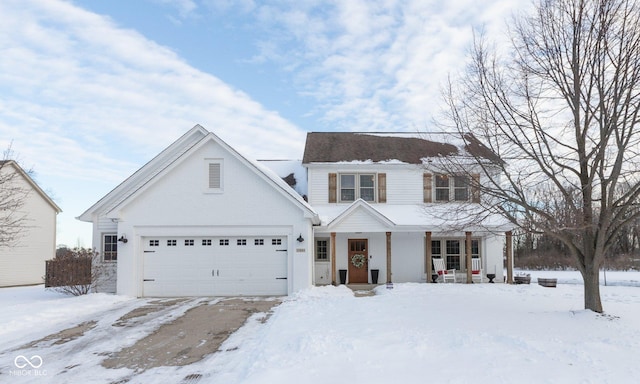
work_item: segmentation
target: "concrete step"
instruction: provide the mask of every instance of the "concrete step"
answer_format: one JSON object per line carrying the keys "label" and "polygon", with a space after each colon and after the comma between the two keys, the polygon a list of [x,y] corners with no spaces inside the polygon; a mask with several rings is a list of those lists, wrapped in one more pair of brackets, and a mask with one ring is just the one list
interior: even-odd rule
{"label": "concrete step", "polygon": [[371,296],[375,295],[374,294],[373,289],[379,285],[376,284],[347,284],[347,287],[354,291],[356,297]]}

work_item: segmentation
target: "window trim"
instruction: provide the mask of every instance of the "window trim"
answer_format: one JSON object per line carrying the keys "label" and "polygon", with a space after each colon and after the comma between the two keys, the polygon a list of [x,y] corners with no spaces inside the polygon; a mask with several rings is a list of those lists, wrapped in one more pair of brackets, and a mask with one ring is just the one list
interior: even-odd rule
{"label": "window trim", "polygon": [[[378,189],[379,187],[378,173],[374,172],[343,172],[337,174],[337,195],[339,203],[351,203],[363,197],[362,189],[365,188],[372,191],[373,195],[373,199],[371,200],[362,199],[370,203],[378,203],[379,193]],[[353,176],[354,182],[354,187],[348,187],[349,190],[353,189],[354,193],[354,200],[343,199],[343,176]],[[361,186],[361,178],[364,176],[371,176],[373,185],[369,187],[365,187]]]}
{"label": "window trim", "polygon": [[[330,239],[328,238],[316,238],[315,240],[314,255],[314,260],[317,262],[330,262],[330,260],[331,256],[329,251],[330,247]],[[325,258],[319,258],[319,253],[320,253],[319,249],[320,245],[318,244],[321,242],[325,242],[324,248]]]}
{"label": "window trim", "polygon": [[[471,176],[466,175],[434,174],[433,181],[433,188],[434,194],[433,198],[436,203],[459,202],[457,203],[466,202],[473,202],[472,189],[472,183]],[[457,199],[457,191],[465,190],[466,199]],[[444,191],[447,190],[447,198],[446,200],[439,197],[439,191]],[[456,181],[460,181],[463,177],[466,181],[465,186],[461,187],[457,185]],[[447,182],[447,186],[442,185],[438,185],[439,180],[441,180],[446,177]]]}
{"label": "window trim", "polygon": [[[459,267],[455,269],[462,272],[466,271],[465,259],[466,245],[466,238],[444,237],[440,238],[432,238],[431,243],[431,258],[443,258],[447,269],[454,269],[452,264],[456,264],[452,261],[449,261],[450,256],[452,258],[458,257]],[[472,258],[482,258],[482,238],[478,237],[472,237],[471,241],[472,243]],[[450,241],[454,241],[458,242],[459,254],[452,253],[448,253],[447,244]]]}
{"label": "window trim", "polygon": [[[118,256],[118,249],[117,233],[103,233],[101,237],[102,241],[102,258],[101,256],[102,261],[108,263],[113,262],[117,262]],[[114,238],[108,243],[115,247],[115,250],[106,251],[106,247],[107,243],[106,238],[108,236]],[[115,253],[115,255],[111,255],[107,259],[107,252],[111,253]]]}
{"label": "window trim", "polygon": [[[433,177],[434,183],[434,191],[435,195],[434,198],[435,202],[449,202],[451,197],[450,184],[450,179],[449,175],[443,174],[436,174],[434,178]],[[443,199],[439,198],[439,191],[446,191],[447,198]],[[446,179],[446,186],[442,185],[439,185],[439,181]]]}

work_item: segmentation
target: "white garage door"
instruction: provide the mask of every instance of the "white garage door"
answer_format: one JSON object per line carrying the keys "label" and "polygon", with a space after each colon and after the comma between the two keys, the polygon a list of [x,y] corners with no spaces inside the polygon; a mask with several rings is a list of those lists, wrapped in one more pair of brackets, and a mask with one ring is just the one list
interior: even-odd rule
{"label": "white garage door", "polygon": [[179,296],[226,296],[249,295],[287,295],[287,248],[286,237],[144,237],[143,242],[143,295],[168,297]]}

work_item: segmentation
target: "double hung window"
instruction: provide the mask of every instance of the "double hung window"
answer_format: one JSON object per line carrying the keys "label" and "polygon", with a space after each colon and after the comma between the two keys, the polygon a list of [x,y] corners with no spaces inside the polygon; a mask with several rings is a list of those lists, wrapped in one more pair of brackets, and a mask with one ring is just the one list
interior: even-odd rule
{"label": "double hung window", "polygon": [[451,201],[462,202],[470,201],[470,187],[469,178],[466,176],[452,176],[439,174],[441,175],[435,175],[435,198],[436,202],[447,202]]}
{"label": "double hung window", "polygon": [[376,179],[375,174],[340,174],[340,202],[352,202],[359,198],[360,198],[368,202],[376,202]]}

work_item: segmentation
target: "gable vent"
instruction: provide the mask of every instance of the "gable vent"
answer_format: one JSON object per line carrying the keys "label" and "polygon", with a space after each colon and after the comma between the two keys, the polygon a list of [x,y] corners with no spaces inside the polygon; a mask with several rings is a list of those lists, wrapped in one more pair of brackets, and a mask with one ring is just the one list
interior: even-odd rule
{"label": "gable vent", "polygon": [[210,189],[220,189],[221,187],[221,164],[219,163],[209,163],[209,180],[208,185]]}

